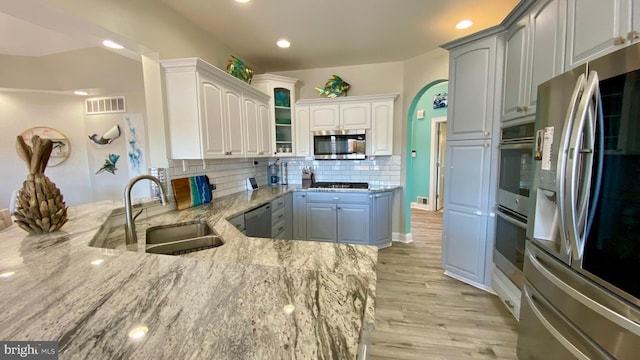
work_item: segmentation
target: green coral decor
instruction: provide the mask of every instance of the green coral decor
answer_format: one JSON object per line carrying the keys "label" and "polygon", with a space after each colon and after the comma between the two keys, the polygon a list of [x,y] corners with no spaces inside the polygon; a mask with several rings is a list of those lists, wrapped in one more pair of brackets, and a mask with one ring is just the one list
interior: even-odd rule
{"label": "green coral decor", "polygon": [[232,59],[230,59],[226,69],[228,73],[235,77],[248,83],[251,83],[252,78],[253,74],[253,69],[246,66],[244,62],[232,55],[231,56]]}
{"label": "green coral decor", "polygon": [[315,88],[319,93],[321,95],[325,95],[329,98],[334,98],[342,95],[347,96],[347,92],[351,85],[343,81],[338,75],[333,75],[333,77],[325,84],[324,88]]}

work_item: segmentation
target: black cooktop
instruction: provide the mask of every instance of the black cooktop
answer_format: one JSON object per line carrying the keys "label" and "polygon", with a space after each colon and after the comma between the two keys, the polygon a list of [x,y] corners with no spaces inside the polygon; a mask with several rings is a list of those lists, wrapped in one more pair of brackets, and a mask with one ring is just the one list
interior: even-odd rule
{"label": "black cooktop", "polygon": [[315,188],[323,188],[344,189],[368,189],[368,183],[364,182],[317,182],[310,187]]}

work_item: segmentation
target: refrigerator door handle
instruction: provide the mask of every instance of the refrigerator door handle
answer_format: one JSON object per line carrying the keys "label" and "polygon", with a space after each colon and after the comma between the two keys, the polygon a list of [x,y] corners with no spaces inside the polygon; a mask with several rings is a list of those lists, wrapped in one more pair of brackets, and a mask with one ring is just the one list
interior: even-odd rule
{"label": "refrigerator door handle", "polygon": [[[568,179],[569,189],[565,194],[563,207],[565,214],[565,223],[570,244],[573,258],[580,261],[583,255],[585,242],[585,221],[586,221],[593,162],[593,151],[595,144],[595,108],[599,94],[599,81],[597,72],[591,71],[577,110],[577,115],[571,131],[569,150],[569,156],[567,160],[567,172],[565,180]],[[580,175],[579,170],[583,169],[584,173]]]}
{"label": "refrigerator door handle", "polygon": [[537,256],[527,248],[526,252],[530,262],[536,269],[541,274],[558,288],[575,300],[602,316],[613,323],[623,328],[636,336],[640,336],[640,324],[606,307],[573,288],[554,274],[541,263]]}
{"label": "refrigerator door handle", "polygon": [[590,360],[590,357],[585,354],[568,340],[567,338],[563,336],[561,332],[554,327],[546,318],[541,311],[536,303],[537,302],[533,297],[530,292],[527,286],[525,285],[523,295],[535,316],[538,320],[551,335],[568,351],[579,360]]}
{"label": "refrigerator door handle", "polygon": [[566,208],[565,200],[566,192],[566,184],[565,184],[567,168],[567,160],[571,136],[571,131],[576,114],[577,108],[586,83],[586,78],[583,73],[577,79],[567,112],[560,140],[560,144],[558,150],[558,158],[556,176],[556,183],[558,187],[558,195],[557,197],[559,226],[560,237],[563,245],[568,255],[571,251],[571,246],[569,242],[569,238],[567,232],[568,225],[566,215],[563,209]]}

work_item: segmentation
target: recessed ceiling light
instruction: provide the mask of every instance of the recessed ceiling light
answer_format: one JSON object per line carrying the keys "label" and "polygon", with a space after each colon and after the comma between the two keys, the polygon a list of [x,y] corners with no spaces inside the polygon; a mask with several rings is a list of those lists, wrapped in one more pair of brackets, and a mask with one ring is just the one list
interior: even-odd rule
{"label": "recessed ceiling light", "polygon": [[251,0],[234,0],[237,2],[242,3],[246,3],[250,1]]}
{"label": "recessed ceiling light", "polygon": [[469,20],[461,20],[456,26],[457,29],[464,29],[468,28],[473,25],[473,22]]}
{"label": "recessed ceiling light", "polygon": [[280,39],[277,43],[277,46],[281,48],[289,48],[291,44],[290,43],[288,40],[284,39]]}
{"label": "recessed ceiling light", "polygon": [[79,90],[75,90],[77,91],[74,91],[74,94],[82,96],[84,96],[88,95],[88,92]]}
{"label": "recessed ceiling light", "polygon": [[102,43],[104,46],[115,49],[122,49],[125,47],[123,46],[110,40],[104,40]]}

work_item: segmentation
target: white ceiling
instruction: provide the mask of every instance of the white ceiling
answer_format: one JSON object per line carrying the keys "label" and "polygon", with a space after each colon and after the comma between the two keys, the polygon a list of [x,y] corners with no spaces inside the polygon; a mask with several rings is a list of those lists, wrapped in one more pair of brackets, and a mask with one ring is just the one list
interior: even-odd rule
{"label": "white ceiling", "polygon": [[38,91],[69,94],[76,90],[85,90],[92,96],[125,92],[143,92],[142,68],[140,63],[117,53],[95,45],[95,41],[89,41],[86,36],[72,36],[40,26],[16,17],[0,12],[0,90],[11,90]]}
{"label": "white ceiling", "polygon": [[26,56],[41,56],[85,48],[94,46],[76,37],[73,37],[57,32],[48,29],[0,12],[0,54]]}
{"label": "white ceiling", "polygon": [[[254,0],[244,4],[229,0],[161,0],[166,4],[221,41],[261,72],[318,68],[344,65],[365,64],[406,60],[434,49],[442,44],[498,24],[518,4],[518,0]],[[455,24],[463,19],[471,19],[475,24],[467,30],[455,30]],[[289,49],[278,49],[275,44],[277,40],[284,37],[293,44]]]}

